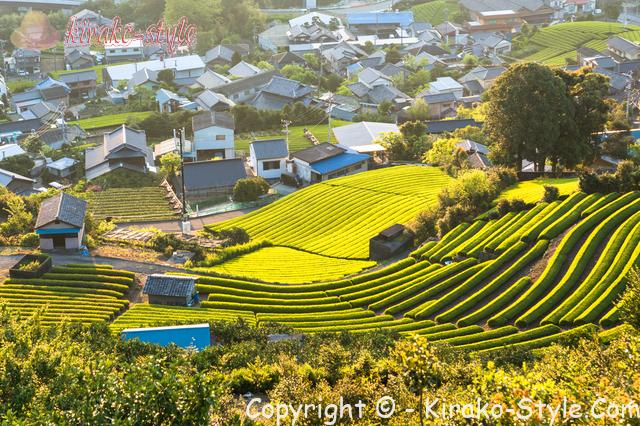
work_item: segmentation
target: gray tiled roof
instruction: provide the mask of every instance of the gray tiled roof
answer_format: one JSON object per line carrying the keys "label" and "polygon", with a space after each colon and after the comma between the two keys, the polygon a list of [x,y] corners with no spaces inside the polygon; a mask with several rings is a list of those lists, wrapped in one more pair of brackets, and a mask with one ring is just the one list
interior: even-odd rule
{"label": "gray tiled roof", "polygon": [[311,93],[314,89],[297,81],[278,76],[274,76],[266,86],[262,88],[262,91],[273,94],[294,99],[298,99]]}
{"label": "gray tiled roof", "polygon": [[0,133],[10,133],[15,132],[28,133],[39,130],[43,125],[42,120],[35,118],[33,119],[24,120],[16,121],[12,122],[0,123]]}
{"label": "gray tiled roof", "polygon": [[253,141],[251,145],[255,154],[255,157],[259,160],[270,159],[283,158],[288,157],[288,151],[285,139],[273,139],[271,140],[263,140]]}
{"label": "gray tiled roof", "polygon": [[60,81],[67,83],[73,83],[87,81],[92,81],[97,79],[96,70],[87,70],[85,71],[81,71],[70,73],[61,74],[59,77]]}
{"label": "gray tiled roof", "polygon": [[431,94],[426,94],[421,98],[428,104],[432,104],[446,102],[453,102],[457,99],[454,94],[450,92],[445,93]]}
{"label": "gray tiled roof", "polygon": [[330,143],[322,143],[305,149],[294,153],[293,152],[292,156],[310,164],[336,156],[345,152],[346,150],[342,148],[336,146]]}
{"label": "gray tiled roof", "polygon": [[231,159],[193,162],[184,164],[184,180],[187,191],[192,190],[227,187],[232,186],[240,179],[246,178],[246,170],[242,158]]}
{"label": "gray tiled roof", "polygon": [[190,297],[196,292],[195,285],[195,278],[191,277],[164,275],[155,274],[148,277],[143,289],[144,294],[160,296],[179,297]]}
{"label": "gray tiled roof", "polygon": [[82,227],[84,222],[87,205],[86,201],[63,192],[43,201],[41,204],[35,227],[37,229],[57,220],[76,227]]}
{"label": "gray tiled roof", "polygon": [[192,126],[194,132],[203,129],[214,126],[230,129],[235,129],[235,124],[233,115],[223,112],[211,112],[207,111],[196,115],[192,117]]}

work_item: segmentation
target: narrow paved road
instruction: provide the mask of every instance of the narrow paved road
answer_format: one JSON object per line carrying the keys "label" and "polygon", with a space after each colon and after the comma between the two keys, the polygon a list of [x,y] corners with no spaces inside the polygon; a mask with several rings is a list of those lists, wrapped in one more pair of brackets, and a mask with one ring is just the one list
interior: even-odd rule
{"label": "narrow paved road", "polygon": [[[248,209],[238,210],[191,219],[192,229],[194,231],[201,230],[207,225],[221,222],[238,217],[255,210],[255,208],[250,208]],[[117,228],[124,229],[134,226],[140,228],[152,227],[164,232],[181,232],[180,221],[176,220],[174,221],[152,222],[139,222],[118,224]]]}
{"label": "narrow paved road", "polygon": [[[121,269],[147,275],[157,273],[163,273],[167,271],[184,272],[185,270],[180,268],[156,264],[152,264],[122,259],[111,258],[98,256],[94,257],[87,257],[74,254],[52,253],[48,253],[52,258],[54,265],[59,265],[71,263],[101,264],[110,264],[116,269]],[[23,255],[0,255],[0,270],[7,270],[17,262]]]}

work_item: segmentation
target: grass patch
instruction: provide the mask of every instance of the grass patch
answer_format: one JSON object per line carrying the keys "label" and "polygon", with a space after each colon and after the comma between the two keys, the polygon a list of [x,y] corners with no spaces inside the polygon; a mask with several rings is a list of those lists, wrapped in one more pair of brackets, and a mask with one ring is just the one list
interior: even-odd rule
{"label": "grass patch", "polygon": [[143,119],[154,113],[150,111],[143,112],[128,112],[108,115],[89,118],[69,122],[69,124],[77,124],[85,130],[97,129],[125,124],[130,118],[137,119]]}
{"label": "grass patch", "polygon": [[[311,132],[321,143],[328,141],[328,123],[314,126],[294,126],[289,128],[289,148],[290,152],[295,152],[312,146],[312,144],[304,135],[304,129],[308,128]],[[276,131],[271,133],[261,134],[253,138],[248,134],[238,135],[235,140],[235,149],[249,152],[249,144],[254,140],[260,140],[285,137],[284,133]],[[332,120],[332,126],[333,128],[352,123],[339,120]],[[335,138],[332,134],[332,141],[335,142]]]}
{"label": "grass patch", "polygon": [[97,81],[96,79],[97,84],[101,84],[103,81],[103,75],[102,70],[109,65],[101,64],[79,70],[63,70],[50,72],[49,74],[53,79],[58,79],[60,75],[84,71],[95,70],[97,77]]}
{"label": "grass patch", "polygon": [[534,203],[540,201],[544,194],[544,185],[550,185],[558,187],[561,196],[567,195],[578,190],[578,178],[540,178],[540,179],[518,182],[518,183],[504,190],[501,194],[499,198],[510,199],[521,199],[528,203]]}

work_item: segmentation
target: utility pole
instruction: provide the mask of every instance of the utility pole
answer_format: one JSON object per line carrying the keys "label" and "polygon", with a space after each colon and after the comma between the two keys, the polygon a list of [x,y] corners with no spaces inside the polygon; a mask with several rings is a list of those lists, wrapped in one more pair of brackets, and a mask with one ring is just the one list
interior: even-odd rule
{"label": "utility pole", "polygon": [[281,122],[284,128],[285,137],[286,141],[287,151],[289,151],[289,127],[291,123],[292,122],[286,119],[282,119]]}
{"label": "utility pole", "polygon": [[[186,207],[186,190],[184,172],[184,159],[183,155],[184,151],[184,138],[185,128],[177,129],[177,135],[179,143],[180,168],[181,180],[181,192],[182,214],[182,230],[183,234],[188,234],[190,231],[190,223],[188,219]],[[174,130],[174,139],[176,134],[176,130]]]}
{"label": "utility pole", "polygon": [[334,105],[333,98],[333,94],[330,95],[329,101],[330,103],[328,115],[328,143],[331,143],[332,124],[331,120],[332,116],[332,112]]}

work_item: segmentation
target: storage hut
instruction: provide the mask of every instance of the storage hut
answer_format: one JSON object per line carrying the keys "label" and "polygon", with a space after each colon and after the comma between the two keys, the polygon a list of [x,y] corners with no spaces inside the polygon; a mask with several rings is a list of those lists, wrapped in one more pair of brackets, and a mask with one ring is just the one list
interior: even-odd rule
{"label": "storage hut", "polygon": [[84,221],[87,205],[86,201],[70,195],[66,193],[62,192],[55,196],[43,201],[40,208],[36,222],[35,231],[39,236],[40,240],[40,248],[43,250],[51,250],[56,248],[69,249],[79,249],[82,243],[84,231]]}
{"label": "storage hut", "polygon": [[176,276],[155,274],[148,277],[143,290],[143,294],[147,294],[149,299],[149,303],[154,304],[182,306],[190,306],[194,301],[197,294],[195,284],[195,278],[191,277]]}
{"label": "storage hut", "polygon": [[404,226],[400,224],[395,224],[381,232],[370,240],[370,260],[380,260],[387,259],[409,248],[413,243],[413,234],[409,231],[405,230]]}

